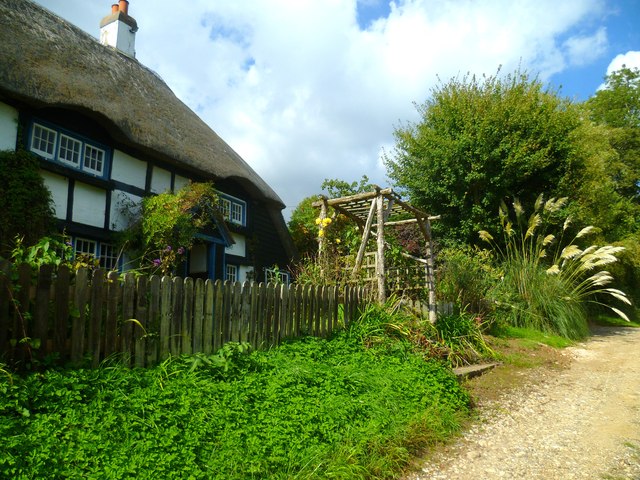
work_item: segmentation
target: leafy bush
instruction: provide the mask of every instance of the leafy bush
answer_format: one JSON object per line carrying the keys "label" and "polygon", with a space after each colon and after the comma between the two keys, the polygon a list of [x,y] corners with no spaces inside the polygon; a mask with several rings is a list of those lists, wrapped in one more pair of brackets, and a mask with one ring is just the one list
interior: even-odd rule
{"label": "leafy bush", "polygon": [[141,208],[133,202],[121,205],[122,212],[129,222],[128,228],[119,235],[121,244],[129,251],[140,258],[140,268],[147,268],[164,275],[172,274],[180,263],[186,260],[186,253],[193,245],[197,233],[215,228],[214,219],[221,216],[218,203],[218,196],[212,183],[208,182],[200,183],[192,182],[174,193],[168,192],[144,198]]}
{"label": "leafy bush", "polygon": [[306,338],[266,351],[248,352],[244,345],[230,344],[214,356],[171,358],[155,368],[130,370],[109,363],[96,370],[58,371],[50,370],[9,380],[0,375],[0,478],[201,478],[205,479],[286,478],[396,478],[413,453],[456,430],[470,400],[450,371],[438,362],[428,361],[413,353],[402,335],[392,335],[388,341],[368,342],[392,317],[379,317],[373,310],[349,331],[342,331],[329,340]]}
{"label": "leafy bush", "polygon": [[512,326],[532,328],[555,333],[570,339],[579,339],[588,335],[586,306],[589,302],[608,307],[617,314],[626,319],[626,315],[617,308],[605,303],[602,297],[609,296],[626,304],[630,303],[623,291],[606,287],[613,279],[609,272],[600,269],[617,261],[616,255],[625,249],[621,247],[592,245],[582,250],[576,242],[594,232],[596,228],[589,226],[581,229],[568,241],[564,241],[564,234],[569,235],[571,221],[569,217],[565,219],[561,233],[557,236],[548,232],[550,215],[559,211],[566,202],[566,198],[545,201],[541,195],[536,202],[533,214],[526,218],[524,209],[517,200],[513,204],[514,223],[505,204],[501,205],[500,218],[504,240],[502,250],[487,231],[480,231],[480,237],[494,246],[502,256],[504,275],[503,281],[497,284],[491,293],[498,307],[497,316]]}
{"label": "leafy bush", "polygon": [[437,290],[439,300],[456,304],[459,310],[477,313],[485,313],[487,309],[486,295],[494,283],[499,280],[499,273],[493,266],[495,261],[492,252],[474,247],[462,246],[444,248],[438,253]]}
{"label": "leafy bush", "polygon": [[447,347],[447,360],[454,366],[472,363],[484,358],[491,358],[495,357],[495,353],[486,342],[483,335],[483,326],[482,317],[477,316],[464,312],[458,314],[444,315],[439,316],[435,324],[435,328],[438,340]]}
{"label": "leafy bush", "polygon": [[36,242],[40,237],[53,233],[55,229],[55,216],[51,194],[39,172],[40,167],[39,162],[35,156],[22,150],[17,151],[0,151],[0,217],[0,256],[7,256],[13,247],[13,240],[17,237],[24,238],[25,243],[30,245]]}

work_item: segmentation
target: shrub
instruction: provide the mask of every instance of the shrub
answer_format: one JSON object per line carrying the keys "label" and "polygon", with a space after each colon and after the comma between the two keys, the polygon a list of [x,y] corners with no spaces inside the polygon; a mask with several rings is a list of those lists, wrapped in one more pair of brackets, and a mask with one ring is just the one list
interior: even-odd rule
{"label": "shrub", "polygon": [[493,266],[495,260],[492,253],[487,250],[462,245],[444,248],[438,253],[437,280],[437,292],[439,300],[454,303],[458,306],[458,310],[479,313],[486,313],[487,309],[486,295],[493,284],[499,280],[499,273]]}
{"label": "shrub", "polygon": [[483,335],[483,324],[482,317],[464,312],[457,314],[441,315],[435,323],[435,328],[438,340],[447,348],[447,360],[454,366],[459,366],[465,364],[473,363],[483,358],[492,358],[496,355],[486,342]]}
{"label": "shrub", "polygon": [[33,245],[40,237],[53,233],[55,229],[55,216],[51,194],[39,172],[39,162],[35,156],[22,150],[17,151],[0,151],[0,217],[0,256],[7,256],[13,247],[13,240],[17,237],[22,237],[27,245]]}
{"label": "shrub", "polygon": [[609,272],[601,269],[617,261],[616,255],[623,251],[623,247],[592,245],[582,250],[576,242],[597,230],[591,226],[580,229],[568,242],[563,238],[566,234],[569,238],[571,219],[567,217],[558,236],[548,232],[551,216],[559,211],[566,202],[566,198],[544,201],[542,194],[535,203],[534,211],[527,219],[522,205],[516,200],[513,205],[513,215],[503,203],[500,209],[500,218],[504,240],[502,249],[488,232],[480,231],[480,238],[490,243],[500,252],[504,273],[504,279],[492,289],[491,295],[499,308],[497,312],[499,318],[514,326],[535,328],[540,330],[553,332],[571,339],[584,338],[588,333],[586,305],[592,303],[607,307],[623,318],[628,319],[623,312],[605,302],[605,298],[611,297],[626,304],[630,303],[625,293],[617,289],[605,287],[614,279]]}

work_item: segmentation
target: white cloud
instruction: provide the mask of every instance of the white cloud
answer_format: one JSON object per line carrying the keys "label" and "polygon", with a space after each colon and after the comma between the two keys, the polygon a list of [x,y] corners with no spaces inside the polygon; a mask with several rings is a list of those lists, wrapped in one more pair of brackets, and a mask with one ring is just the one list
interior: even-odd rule
{"label": "white cloud", "polygon": [[625,66],[628,68],[640,68],[640,51],[629,51],[623,54],[618,54],[610,63],[607,69],[607,75],[619,70]]}
{"label": "white cloud", "polygon": [[[325,177],[353,181],[365,174],[373,181],[386,186],[384,167],[380,161],[380,149],[393,144],[393,127],[402,121],[417,119],[412,102],[423,102],[437,81],[468,72],[494,74],[500,65],[505,73],[520,66],[546,79],[582,58],[589,61],[587,53],[606,46],[606,34],[602,28],[583,26],[580,36],[560,40],[603,9],[603,0],[523,0],[507,2],[500,0],[398,0],[390,3],[391,11],[362,30],[357,23],[357,3],[372,5],[381,0],[245,0],[238,2],[131,0],[130,13],[140,25],[136,41],[137,59],[160,74],[171,88],[237,151],[275,190],[292,208],[304,197],[316,193]],[[97,36],[97,23],[108,10],[97,15],[94,3],[81,0],[42,0],[38,1]]]}
{"label": "white cloud", "polygon": [[567,52],[568,61],[570,65],[580,66],[588,64],[592,62],[605,53],[608,43],[606,29],[603,27],[597,30],[593,35],[579,35],[570,37],[564,44]]}

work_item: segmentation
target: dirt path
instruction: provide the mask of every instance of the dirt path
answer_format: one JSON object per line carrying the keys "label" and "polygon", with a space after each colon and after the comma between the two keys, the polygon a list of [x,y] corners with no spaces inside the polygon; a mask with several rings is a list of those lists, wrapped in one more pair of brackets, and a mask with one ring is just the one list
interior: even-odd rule
{"label": "dirt path", "polygon": [[626,479],[640,480],[640,329],[626,329],[602,328],[587,342],[565,350],[565,354],[574,357],[569,368],[562,370],[543,369],[535,374],[543,376],[536,385],[519,389],[494,402],[480,407],[480,421],[463,435],[457,443],[423,465],[418,473],[407,478],[413,480],[440,479],[462,480],[523,479],[567,480],[574,479]]}

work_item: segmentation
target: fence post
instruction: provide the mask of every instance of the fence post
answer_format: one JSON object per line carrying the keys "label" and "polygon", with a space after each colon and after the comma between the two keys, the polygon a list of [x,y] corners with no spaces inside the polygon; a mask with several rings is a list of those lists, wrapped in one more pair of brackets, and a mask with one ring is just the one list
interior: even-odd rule
{"label": "fence post", "polygon": [[193,318],[193,314],[194,300],[193,296],[194,292],[194,283],[193,278],[188,277],[183,280],[183,306],[180,325],[181,343],[181,348],[180,353],[189,355],[193,353],[192,344]]}
{"label": "fence post", "polygon": [[104,355],[108,356],[114,353],[119,349],[118,342],[118,310],[122,303],[122,286],[117,272],[109,272],[107,283],[107,311],[105,323],[104,342]]}
{"label": "fence post", "polygon": [[135,358],[135,366],[139,367],[143,367],[145,363],[148,326],[148,309],[147,305],[148,287],[148,277],[142,276],[137,279],[135,310],[135,317],[139,324],[133,325]]}
{"label": "fence post", "polygon": [[160,328],[161,279],[156,274],[149,277],[148,314],[148,321],[146,357],[146,365],[149,366],[156,364],[158,360],[158,353],[161,341]]}
{"label": "fence post", "polygon": [[214,322],[215,303],[214,302],[215,297],[214,284],[210,279],[206,279],[204,286],[204,297],[205,303],[203,325],[203,352],[207,355],[211,354],[213,350]]}
{"label": "fence post", "polygon": [[65,265],[61,265],[58,269],[55,287],[55,316],[54,327],[53,352],[59,352],[63,359],[68,352],[66,349],[66,344],[68,333],[69,305],[70,269]]}

